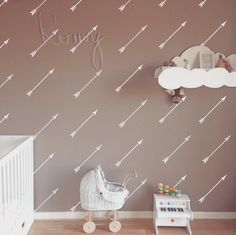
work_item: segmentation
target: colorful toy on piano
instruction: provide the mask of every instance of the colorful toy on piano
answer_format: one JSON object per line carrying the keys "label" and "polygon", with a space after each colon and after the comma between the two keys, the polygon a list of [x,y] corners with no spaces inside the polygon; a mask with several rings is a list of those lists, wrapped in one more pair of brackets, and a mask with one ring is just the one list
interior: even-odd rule
{"label": "colorful toy on piano", "polygon": [[182,192],[181,190],[174,187],[169,187],[171,186],[161,183],[156,184],[158,185],[158,194],[161,194],[171,196],[175,196],[180,197],[182,196]]}

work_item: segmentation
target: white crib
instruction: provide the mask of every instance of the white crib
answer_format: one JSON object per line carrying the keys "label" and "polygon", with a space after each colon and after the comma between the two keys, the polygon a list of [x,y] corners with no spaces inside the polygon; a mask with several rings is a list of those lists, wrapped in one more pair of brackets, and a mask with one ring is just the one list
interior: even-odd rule
{"label": "white crib", "polygon": [[33,136],[12,136],[0,135],[0,235],[26,235],[28,232],[34,220],[33,197]]}

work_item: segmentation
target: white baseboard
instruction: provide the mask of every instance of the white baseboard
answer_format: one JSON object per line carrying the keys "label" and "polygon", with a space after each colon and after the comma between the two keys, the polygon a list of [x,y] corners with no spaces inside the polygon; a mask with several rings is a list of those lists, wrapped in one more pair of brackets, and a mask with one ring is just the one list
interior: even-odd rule
{"label": "white baseboard", "polygon": [[[77,212],[71,212],[65,211],[67,212],[36,212],[35,215],[35,219],[38,220],[59,220],[78,219],[83,219],[86,213],[81,211]],[[194,219],[236,219],[236,212],[203,212],[195,211],[197,212],[193,212],[194,216]],[[118,211],[118,217],[121,219],[152,219],[153,217],[153,212],[151,211]],[[110,212],[95,212],[95,217],[99,219],[106,218],[108,218]]]}

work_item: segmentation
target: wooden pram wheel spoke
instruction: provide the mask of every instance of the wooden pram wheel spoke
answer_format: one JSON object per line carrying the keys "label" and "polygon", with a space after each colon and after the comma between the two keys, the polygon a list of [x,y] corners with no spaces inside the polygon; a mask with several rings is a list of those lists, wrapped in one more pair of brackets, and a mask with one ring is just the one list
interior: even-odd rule
{"label": "wooden pram wheel spoke", "polygon": [[84,223],[83,227],[83,231],[86,233],[93,233],[95,231],[96,227],[95,223],[91,221],[87,221],[89,222]]}
{"label": "wooden pram wheel spoke", "polygon": [[110,222],[109,226],[109,230],[114,233],[119,232],[121,229],[121,223],[118,221],[113,221],[111,222]]}

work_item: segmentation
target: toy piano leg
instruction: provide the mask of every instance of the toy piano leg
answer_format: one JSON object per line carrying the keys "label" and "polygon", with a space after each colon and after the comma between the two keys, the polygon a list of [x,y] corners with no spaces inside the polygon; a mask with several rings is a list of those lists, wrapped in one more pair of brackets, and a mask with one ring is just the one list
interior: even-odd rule
{"label": "toy piano leg", "polygon": [[87,222],[84,223],[83,227],[83,231],[86,233],[93,233],[95,231],[96,227],[95,223],[92,221],[92,213],[90,210],[88,213]]}
{"label": "toy piano leg", "polygon": [[121,224],[117,219],[117,211],[113,211],[113,220],[114,221],[110,222],[109,226],[109,230],[114,233],[119,232],[121,229]]}
{"label": "toy piano leg", "polygon": [[158,228],[159,227],[155,226],[156,235],[158,235]]}
{"label": "toy piano leg", "polygon": [[192,235],[192,233],[190,225],[190,221],[188,220],[187,224],[187,228],[189,235]]}

